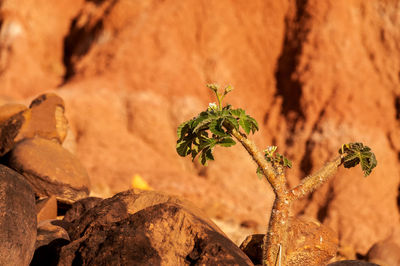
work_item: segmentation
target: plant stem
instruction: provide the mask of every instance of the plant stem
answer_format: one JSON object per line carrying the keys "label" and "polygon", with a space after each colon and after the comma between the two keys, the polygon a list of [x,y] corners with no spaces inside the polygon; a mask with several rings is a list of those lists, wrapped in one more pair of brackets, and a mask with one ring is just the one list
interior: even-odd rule
{"label": "plant stem", "polygon": [[291,202],[287,196],[282,198],[280,197],[276,197],[274,203],[271,214],[268,227],[267,233],[264,237],[263,242],[263,251],[263,265],[277,265],[278,257],[282,265],[286,265],[286,253],[288,240],[289,218],[289,214],[291,206]]}
{"label": "plant stem", "polygon": [[286,258],[287,236],[288,229],[289,213],[291,202],[286,185],[286,181],[282,169],[274,169],[270,163],[266,161],[264,155],[258,151],[256,145],[243,134],[232,128],[232,134],[244,147],[248,152],[259,167],[261,168],[264,175],[272,187],[276,197],[271,214],[267,232],[264,237],[263,244],[263,265],[275,265],[279,254],[281,257],[281,261],[282,265],[285,265]]}
{"label": "plant stem", "polygon": [[270,163],[266,161],[264,156],[257,148],[254,142],[248,139],[246,135],[241,133],[234,129],[232,129],[231,132],[234,137],[242,144],[256,163],[258,167],[260,167],[264,175],[274,191],[276,195],[278,190],[282,192],[286,189],[284,185],[285,181],[282,184],[282,181],[280,177],[273,167]]}
{"label": "plant stem", "polygon": [[299,185],[292,189],[291,190],[289,195],[291,200],[296,200],[301,198],[310,193],[323,184],[335,173],[338,168],[342,163],[343,154],[331,161],[326,164],[320,169],[315,173],[304,178]]}

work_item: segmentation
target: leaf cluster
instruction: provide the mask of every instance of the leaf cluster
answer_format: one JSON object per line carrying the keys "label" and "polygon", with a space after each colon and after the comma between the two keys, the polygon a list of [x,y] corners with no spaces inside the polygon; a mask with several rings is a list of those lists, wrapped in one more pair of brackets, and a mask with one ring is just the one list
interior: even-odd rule
{"label": "leaf cluster", "polygon": [[342,160],[343,164],[345,168],[350,168],[355,166],[360,163],[365,177],[368,176],[377,165],[377,161],[375,155],[368,146],[365,146],[361,143],[350,143],[348,144],[344,144],[339,151],[339,154],[345,155]]}
{"label": "leaf cluster", "polygon": [[276,167],[277,165],[285,167],[290,168],[292,167],[292,163],[289,159],[278,153],[277,153],[273,156],[265,156],[266,160],[270,162],[271,162],[272,165]]}
{"label": "leaf cluster", "polygon": [[[275,169],[279,167],[285,167],[290,168],[292,167],[292,163],[289,159],[277,152],[275,153],[277,146],[270,146],[265,150],[264,151],[264,156],[266,160],[266,161],[270,162]],[[259,176],[260,178],[262,175],[262,170],[259,166],[257,169],[257,173]]]}
{"label": "leaf cluster", "polygon": [[212,153],[215,146],[219,145],[225,147],[229,147],[235,145],[236,143],[232,137],[231,132],[234,129],[238,131],[241,129],[247,134],[253,133],[259,129],[258,125],[255,119],[245,113],[244,109],[234,109],[229,105],[221,108],[211,105],[207,110],[202,112],[196,117],[181,124],[178,128],[177,133],[178,137],[176,149],[179,155],[184,157],[190,154],[193,161],[198,154],[200,161],[204,166],[208,160],[215,160]]}

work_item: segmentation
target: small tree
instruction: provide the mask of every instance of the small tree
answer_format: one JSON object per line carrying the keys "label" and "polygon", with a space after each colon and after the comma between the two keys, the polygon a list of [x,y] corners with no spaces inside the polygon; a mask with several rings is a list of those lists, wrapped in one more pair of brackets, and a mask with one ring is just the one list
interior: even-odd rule
{"label": "small tree", "polygon": [[275,199],[269,221],[268,229],[263,242],[263,265],[286,265],[286,250],[288,238],[289,212],[294,201],[303,197],[314,190],[329,179],[342,164],[346,169],[360,164],[365,176],[369,175],[377,163],[375,156],[371,149],[361,143],[351,143],[342,145],[339,151],[339,155],[315,173],[306,177],[295,188],[289,189],[284,169],[292,167],[292,162],[282,155],[276,152],[277,146],[270,146],[261,153],[253,141],[248,138],[250,133],[254,134],[259,128],[255,119],[245,113],[243,109],[233,109],[231,105],[222,106],[223,99],[233,88],[227,85],[221,93],[217,84],[206,85],[216,94],[217,103],[210,103],[206,111],[201,112],[198,116],[181,124],[178,128],[177,133],[178,137],[176,149],[179,155],[183,157],[191,155],[193,160],[198,156],[201,163],[206,166],[208,160],[214,160],[213,150],[217,145],[228,147],[235,145],[237,141],[241,143],[258,166],[257,173],[265,177],[271,186],[275,194]]}

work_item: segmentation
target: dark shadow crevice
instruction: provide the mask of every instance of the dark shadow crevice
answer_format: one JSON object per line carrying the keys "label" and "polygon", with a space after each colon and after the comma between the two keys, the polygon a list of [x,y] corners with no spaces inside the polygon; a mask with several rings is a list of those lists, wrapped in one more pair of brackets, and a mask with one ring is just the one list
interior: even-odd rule
{"label": "dark shadow crevice", "polygon": [[[397,206],[400,213],[400,184],[398,187],[397,202]],[[400,156],[400,153],[399,154]]]}
{"label": "dark shadow crevice", "polygon": [[[276,92],[275,97],[281,97],[282,101],[281,112],[285,118],[289,126],[290,135],[294,132],[296,124],[300,121],[304,120],[305,116],[301,106],[302,90],[302,84],[298,77],[295,76],[303,48],[303,43],[307,36],[310,28],[306,26],[310,16],[306,10],[308,0],[297,0],[292,3],[295,7],[295,11],[293,15],[288,14],[285,19],[285,35],[281,54],[278,60],[275,75],[277,89]],[[291,146],[291,136],[286,141],[287,145]]]}
{"label": "dark shadow crevice", "polygon": [[[89,52],[98,39],[104,28],[104,21],[110,13],[119,0],[106,1],[104,0],[86,0],[86,2],[94,2],[97,8],[88,14],[84,8],[72,19],[68,33],[64,39],[63,46],[63,62],[66,70],[63,79],[62,85],[64,84],[76,74],[76,65],[80,58],[81,58]],[[99,15],[94,13],[97,12],[102,13]],[[103,8],[102,5],[108,5]]]}
{"label": "dark shadow crevice", "polygon": [[332,186],[330,186],[328,192],[327,192],[324,204],[320,207],[317,213],[317,218],[322,224],[327,217],[327,216],[329,209],[330,204],[334,197],[334,191]]}
{"label": "dark shadow crevice", "polygon": [[395,116],[396,120],[400,120],[400,96],[396,96],[395,99],[395,104],[394,102],[395,109],[395,113],[396,111]]}

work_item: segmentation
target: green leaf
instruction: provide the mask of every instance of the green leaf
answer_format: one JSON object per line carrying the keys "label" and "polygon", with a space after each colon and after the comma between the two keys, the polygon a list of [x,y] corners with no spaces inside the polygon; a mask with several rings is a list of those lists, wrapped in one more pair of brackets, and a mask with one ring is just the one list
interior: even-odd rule
{"label": "green leaf", "polygon": [[251,130],[254,135],[255,131],[258,131],[259,129],[259,127],[257,121],[253,118],[248,115],[247,114],[247,119],[248,119],[251,125]]}
{"label": "green leaf", "polygon": [[288,159],[285,157],[283,157],[283,166],[290,168],[292,168],[292,162]]}
{"label": "green leaf", "polygon": [[[218,108],[213,107],[214,105],[210,104],[208,108],[196,117],[179,125],[177,129],[177,136],[178,138],[176,147],[177,153],[181,156],[191,155],[193,160],[198,157],[202,164],[206,164],[208,160],[215,160],[212,153],[214,146],[219,145],[225,147],[229,147],[237,144],[231,136],[233,128],[239,132],[241,128],[246,134],[254,133],[258,129],[258,125],[255,119],[246,114],[243,109],[232,109],[232,105],[221,106],[221,103],[225,95],[231,91],[231,87],[225,87],[223,93],[219,92],[219,85],[212,84],[207,86],[215,92],[218,102]],[[282,160],[278,158],[275,160]]]}
{"label": "green leaf", "polygon": [[213,148],[216,144],[217,142],[218,141],[212,138],[201,138],[200,140],[199,149],[198,147],[199,151],[200,151],[207,148]]}
{"label": "green leaf", "polygon": [[194,160],[198,154],[198,149],[192,149],[191,151],[192,161],[194,161]]}
{"label": "green leaf", "polygon": [[193,132],[196,133],[203,128],[204,129],[206,129],[202,127],[207,127],[207,126],[215,117],[207,113],[208,114],[204,114],[197,118],[195,120],[193,123],[194,129],[193,127]]}
{"label": "green leaf", "polygon": [[191,151],[190,146],[191,146],[191,142],[189,141],[181,141],[177,143],[176,149],[178,154],[183,157],[187,156]]}
{"label": "green leaf", "polygon": [[178,139],[181,139],[182,137],[182,135],[184,135],[189,131],[190,127],[189,122],[190,124],[191,120],[184,122],[178,126],[177,133]]}
{"label": "green leaf", "polygon": [[239,130],[239,124],[236,118],[232,117],[233,116],[228,116],[224,121],[224,122],[229,124],[229,127],[231,127],[235,129],[235,130]]}
{"label": "green leaf", "polygon": [[240,118],[239,123],[240,125],[246,133],[247,135],[249,134],[251,129],[251,125],[249,121],[248,120],[244,118]]}
{"label": "green leaf", "polygon": [[345,168],[350,168],[356,166],[360,161],[359,153],[357,152],[352,152],[354,153],[347,154],[343,159],[343,163]]}
{"label": "green leaf", "polygon": [[265,150],[264,151],[264,155],[266,160],[271,163],[273,167],[275,167],[279,165],[285,167],[290,168],[292,167],[292,163],[289,159],[277,152],[275,153],[276,149],[277,151],[277,146],[270,146]]}
{"label": "green leaf", "polygon": [[345,168],[350,168],[355,166],[360,163],[362,171],[364,172],[364,177],[368,176],[377,165],[377,161],[375,155],[368,146],[365,146],[361,143],[351,143],[347,144],[344,144],[339,151],[340,154],[346,154],[342,159],[343,164]]}
{"label": "green leaf", "polygon": [[254,134],[259,128],[258,129],[258,124],[255,119],[248,115],[246,115],[244,110],[239,108],[238,109],[234,109],[230,110],[230,113],[239,120],[239,124],[248,135],[251,131]]}
{"label": "green leaf", "polygon": [[373,171],[371,170],[377,166],[377,161],[375,156],[374,153],[370,152],[362,152],[361,161],[362,170],[364,171],[364,176],[366,177]]}
{"label": "green leaf", "polygon": [[202,165],[206,165],[208,160],[214,160],[214,158],[212,152],[212,148],[207,148],[203,150],[200,157],[200,161]]}
{"label": "green leaf", "polygon": [[219,140],[217,144],[218,144],[224,147],[230,147],[236,144],[236,143],[231,137],[227,137],[225,138],[224,138],[220,140]]}
{"label": "green leaf", "polygon": [[238,117],[238,118],[244,115],[245,115],[245,111],[243,109],[239,108],[237,109],[232,109],[230,112],[231,114]]}
{"label": "green leaf", "polygon": [[209,125],[209,130],[210,128],[211,133],[215,134],[217,136],[226,137],[224,136],[229,136],[222,127],[222,126],[224,119],[223,119],[219,118],[221,119],[216,119],[211,121]]}

